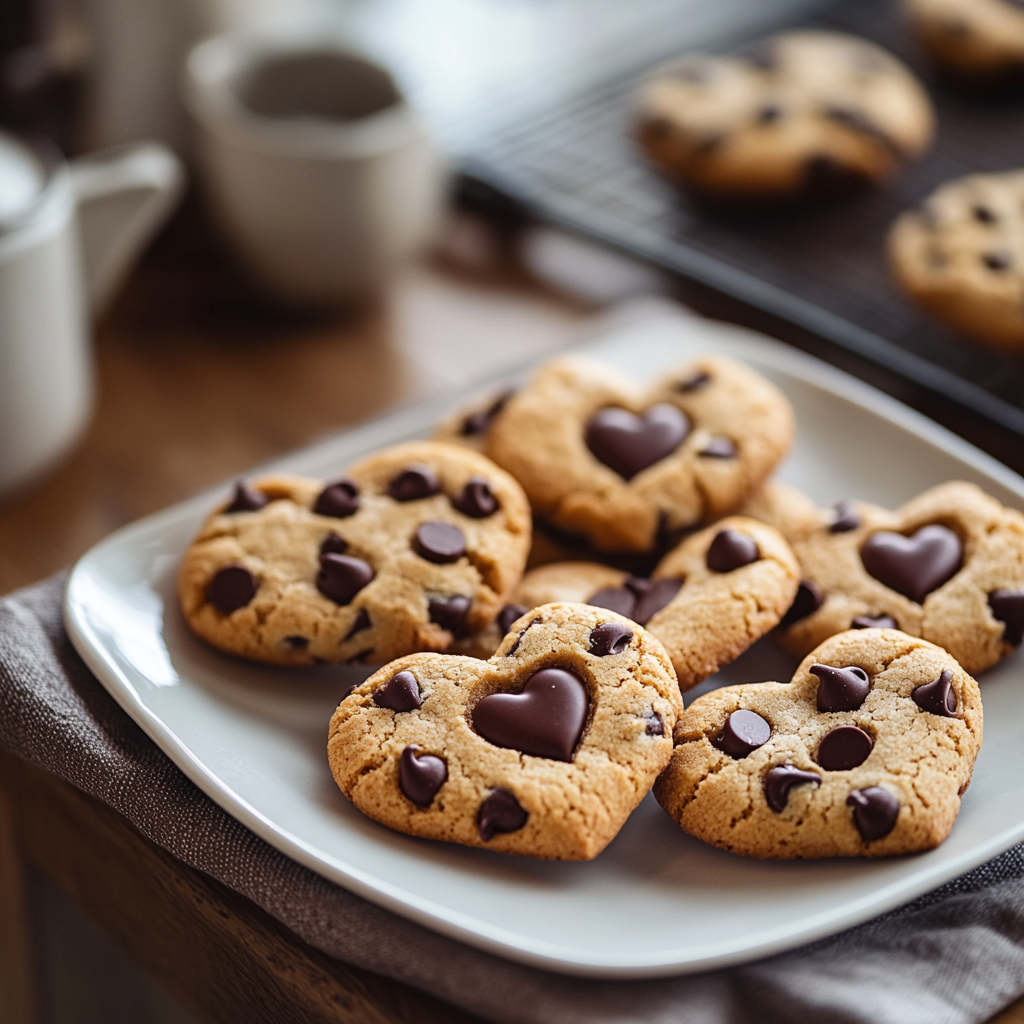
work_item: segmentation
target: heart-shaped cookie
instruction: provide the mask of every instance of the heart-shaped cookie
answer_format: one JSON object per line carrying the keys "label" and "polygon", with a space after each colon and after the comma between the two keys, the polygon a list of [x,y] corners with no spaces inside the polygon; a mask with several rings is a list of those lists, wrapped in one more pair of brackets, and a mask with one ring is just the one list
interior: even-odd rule
{"label": "heart-shaped cookie", "polygon": [[528,611],[488,661],[451,655],[417,654],[384,667],[342,700],[330,723],[328,751],[331,770],[340,789],[364,814],[400,832],[510,853],[557,859],[591,859],[614,837],[672,755],[671,733],[683,705],[671,666],[661,644],[634,623],[611,612],[584,605],[548,604]]}
{"label": "heart-shaped cookie", "polygon": [[225,652],[265,661],[297,665],[321,662],[386,661],[412,651],[447,650],[456,638],[484,628],[494,619],[523,570],[531,536],[530,510],[520,486],[506,473],[476,452],[434,442],[417,442],[381,451],[353,466],[346,477],[328,483],[297,477],[265,477],[239,486],[233,499],[209,518],[185,555],[179,578],[180,605],[193,631]]}
{"label": "heart-shaped cookie", "polygon": [[943,646],[968,672],[977,673],[1014,651],[1024,636],[1024,514],[1005,507],[972,484],[954,482],[929,489],[894,513],[863,502],[845,501],[830,509],[804,513],[782,524],[799,562],[803,581],[793,607],[784,620],[779,642],[801,657],[827,637],[848,628],[891,627]]}
{"label": "heart-shaped cookie", "polygon": [[791,445],[794,419],[787,399],[771,384],[750,369],[724,358],[704,358],[663,378],[644,394],[607,366],[576,357],[565,357],[545,364],[526,387],[508,400],[486,434],[485,452],[521,482],[536,513],[559,529],[584,536],[597,548],[608,551],[650,552],[665,537],[727,515],[761,484]]}
{"label": "heart-shaped cookie", "polygon": [[977,682],[942,648],[895,630],[849,630],[829,639],[805,659],[789,683],[772,682],[726,687],[698,697],[682,715],[675,729],[676,746],[670,764],[654,786],[658,802],[684,830],[706,842],[737,853],[764,858],[873,857],[927,850],[944,841],[955,821],[982,739],[982,704]]}
{"label": "heart-shaped cookie", "polygon": [[774,528],[748,518],[731,516],[683,541],[660,562],[648,580],[592,562],[564,562],[541,566],[526,573],[492,627],[460,643],[456,649],[482,657],[489,657],[510,625],[530,607],[556,601],[582,602],[609,609],[640,623],[663,644],[676,670],[681,691],[687,690],[739,656],[751,644],[776,626],[792,603],[799,581],[799,568],[789,545]]}

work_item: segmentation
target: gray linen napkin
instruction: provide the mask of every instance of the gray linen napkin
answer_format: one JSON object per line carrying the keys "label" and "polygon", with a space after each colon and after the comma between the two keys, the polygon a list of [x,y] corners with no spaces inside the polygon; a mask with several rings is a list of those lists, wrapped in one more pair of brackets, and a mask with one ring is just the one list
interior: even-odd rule
{"label": "gray linen napkin", "polygon": [[800,1024],[980,1024],[1024,991],[1024,844],[900,910],[828,940],[749,965],[700,975],[643,981],[601,981],[566,977],[515,964],[433,933],[361,899],[286,858],[224,812],[194,786],[117,706],[75,653],[62,627],[60,606],[65,577],[60,575],[0,600],[0,744],[119,811],[148,839],[254,901],[309,943],[336,958],[403,981],[491,1020],[521,1024],[772,1024],[799,1020]]}

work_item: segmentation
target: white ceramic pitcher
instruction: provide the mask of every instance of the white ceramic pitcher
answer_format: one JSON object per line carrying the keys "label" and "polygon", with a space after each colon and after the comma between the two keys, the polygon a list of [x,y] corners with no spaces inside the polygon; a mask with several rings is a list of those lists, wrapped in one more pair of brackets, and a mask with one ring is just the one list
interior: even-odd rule
{"label": "white ceramic pitcher", "polygon": [[164,145],[143,142],[98,153],[70,162],[12,135],[0,131],[0,494],[11,491],[46,470],[69,449],[88,421],[93,402],[93,377],[88,318],[109,298],[140,250],[169,212],[181,193],[184,175],[180,162]]}

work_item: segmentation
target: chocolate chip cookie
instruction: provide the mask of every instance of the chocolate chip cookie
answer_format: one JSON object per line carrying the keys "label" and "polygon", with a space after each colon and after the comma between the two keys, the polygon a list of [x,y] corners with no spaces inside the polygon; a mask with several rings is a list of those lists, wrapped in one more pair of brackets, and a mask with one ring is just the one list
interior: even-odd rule
{"label": "chocolate chip cookie", "polygon": [[977,340],[1012,349],[1024,349],[1024,170],[972,175],[942,185],[922,205],[901,215],[892,226],[888,242],[890,265],[898,283],[912,300],[957,332]]}
{"label": "chocolate chip cookie", "polygon": [[778,636],[782,646],[801,657],[828,637],[850,628],[890,627],[927,640],[946,649],[970,673],[980,672],[1013,652],[1024,639],[1024,515],[1001,504],[970,483],[954,482],[933,487],[894,512],[860,501],[844,501],[830,509],[819,511],[814,522],[790,539],[803,578],[792,608],[783,620]]}
{"label": "chocolate chip cookie", "polygon": [[523,485],[535,513],[561,530],[582,535],[598,550],[650,552],[670,536],[725,516],[758,488],[792,444],[793,412],[784,394],[753,370],[727,359],[708,356],[663,377],[645,393],[606,365],[578,357],[564,357],[544,365],[525,388],[510,399],[489,432],[485,452]]}
{"label": "chocolate chip cookie", "polygon": [[820,31],[793,31],[770,37],[726,58],[693,52],[653,74],[639,96],[638,137],[647,155],[682,181],[707,195],[729,200],[768,201],[831,198],[889,179],[903,163],[919,156],[929,145],[934,132],[934,113],[929,98],[917,79],[892,54],[860,38]]}
{"label": "chocolate chip cookie", "polygon": [[937,646],[890,629],[868,629],[835,635],[806,657],[789,683],[772,682],[725,687],[697,698],[683,714],[675,729],[676,751],[653,789],[660,804],[686,832],[723,849],[750,856],[783,859],[846,856],[877,857],[927,850],[941,844],[953,826],[981,744],[983,717],[979,685],[951,656]]}
{"label": "chocolate chip cookie", "polygon": [[208,519],[186,553],[179,577],[180,604],[190,626],[200,637],[229,654],[284,664],[383,662],[413,651],[447,650],[456,638],[485,628],[495,617],[522,575],[531,535],[530,509],[520,486],[507,474],[477,452],[431,441],[393,447],[365,458],[341,478],[325,482],[300,477],[270,476],[238,485],[235,495]]}
{"label": "chocolate chip cookie", "polygon": [[336,783],[361,812],[390,828],[413,835],[540,858],[585,860],[595,857],[612,839],[672,756],[672,730],[683,706],[671,666],[660,644],[633,622],[611,612],[583,605],[552,604],[533,609],[517,622],[490,660],[435,654],[410,655],[384,667],[342,700],[329,725],[328,757]]}

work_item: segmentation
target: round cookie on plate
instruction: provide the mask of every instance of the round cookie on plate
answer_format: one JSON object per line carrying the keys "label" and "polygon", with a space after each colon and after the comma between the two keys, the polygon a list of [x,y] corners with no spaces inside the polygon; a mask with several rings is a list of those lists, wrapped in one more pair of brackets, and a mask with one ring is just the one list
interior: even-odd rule
{"label": "round cookie on plate", "polygon": [[1024,6],[1017,0],[905,0],[905,6],[917,37],[930,56],[940,68],[965,84],[987,89],[1018,87],[1024,83]]}
{"label": "round cookie on plate", "polygon": [[572,355],[548,362],[507,404],[488,434],[486,453],[521,483],[536,514],[563,531],[582,535],[599,551],[652,552],[667,537],[725,516],[761,485],[791,445],[794,429],[792,408],[783,393],[754,371],[729,359],[708,356],[665,376],[644,392],[609,366]]}
{"label": "round cookie on plate", "polygon": [[506,473],[475,451],[432,442],[415,442],[372,454],[351,468],[348,475],[330,482],[283,476],[259,478],[239,486],[233,499],[210,516],[186,552],[179,576],[179,598],[187,622],[200,637],[227,653],[280,664],[383,662],[413,651],[448,649],[456,637],[485,628],[494,619],[522,574],[531,538],[531,513],[521,487]]}
{"label": "round cookie on plate", "polygon": [[831,198],[889,179],[903,163],[919,156],[929,145],[934,132],[934,111],[925,90],[907,68],[885,50],[857,37],[821,31],[793,31],[770,37],[727,57],[692,53],[653,73],[639,94],[638,138],[648,156],[688,185],[709,196],[729,200],[768,201]]}
{"label": "round cookie on plate", "polygon": [[982,741],[983,711],[978,684],[944,649],[894,630],[870,629],[840,633],[811,652],[788,683],[771,682],[724,687],[695,699],[676,725],[673,759],[653,788],[659,803],[686,832],[723,849],[760,858],[878,857],[932,849],[946,838],[957,816]]}
{"label": "round cookie on plate", "polygon": [[595,857],[616,834],[672,756],[672,730],[683,706],[672,668],[660,644],[636,624],[613,613],[585,605],[553,604],[532,609],[489,660],[434,654],[411,655],[386,666],[344,698],[331,720],[327,755],[337,785],[361,812],[393,829],[418,836],[540,858],[585,860]]}
{"label": "round cookie on plate", "polygon": [[908,296],[938,319],[970,338],[1012,349],[1024,348],[1024,170],[968,176],[942,185],[918,208],[905,212],[895,221],[888,239],[889,260],[894,277]]}

